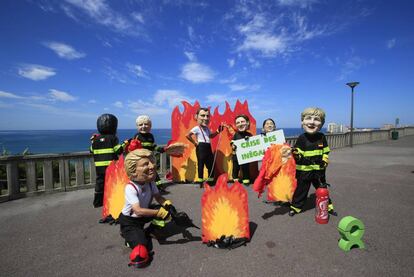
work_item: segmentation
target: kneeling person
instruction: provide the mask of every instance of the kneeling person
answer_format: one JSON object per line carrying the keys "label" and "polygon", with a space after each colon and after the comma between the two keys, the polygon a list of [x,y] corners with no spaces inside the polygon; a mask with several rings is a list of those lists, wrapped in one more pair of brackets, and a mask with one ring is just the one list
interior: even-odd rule
{"label": "kneeling person", "polygon": [[[138,149],[131,152],[126,156],[124,164],[127,175],[131,181],[125,187],[125,204],[119,217],[120,228],[122,237],[125,239],[126,243],[132,250],[129,264],[138,268],[147,266],[151,261],[148,249],[151,242],[144,229],[144,225],[155,219],[159,219],[166,220],[170,219],[169,206],[172,206],[171,201],[167,200],[161,196],[154,181],[156,176],[156,163],[155,158],[150,150],[144,149]],[[162,207],[158,209],[151,209],[150,207],[153,197]]]}

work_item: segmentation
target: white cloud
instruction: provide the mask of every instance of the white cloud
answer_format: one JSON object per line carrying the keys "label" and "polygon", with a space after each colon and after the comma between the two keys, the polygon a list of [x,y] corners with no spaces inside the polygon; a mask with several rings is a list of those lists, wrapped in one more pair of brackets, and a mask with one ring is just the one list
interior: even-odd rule
{"label": "white cloud", "polygon": [[234,84],[230,84],[229,87],[231,91],[255,91],[259,89],[260,89],[260,85],[252,85]]}
{"label": "white cloud", "polygon": [[108,65],[106,66],[104,66],[103,71],[110,79],[111,80],[115,80],[121,83],[125,84],[129,82],[130,80],[124,73],[120,72],[117,70]]}
{"label": "white cloud", "polygon": [[123,103],[120,101],[115,101],[117,102],[113,103],[114,106],[118,108],[123,108]]}
{"label": "white cloud", "polygon": [[186,64],[182,67],[182,71],[180,77],[194,83],[203,83],[208,82],[214,79],[214,77],[215,73],[207,66],[199,63],[191,62]]}
{"label": "white cloud", "polygon": [[[133,35],[144,35],[144,31],[141,26],[140,18],[139,14],[135,14],[132,18],[128,18],[117,12],[111,8],[105,0],[65,0],[66,4],[61,6],[68,16],[78,21],[79,19],[79,15],[77,11],[73,11],[73,8],[80,10],[95,22],[101,25],[106,26],[116,31],[124,34]],[[74,14],[77,14],[75,18]],[[138,23],[140,24],[133,24]]]}
{"label": "white cloud", "polygon": [[148,79],[147,71],[145,71],[142,67],[142,66],[135,64],[129,64],[128,62],[127,66],[130,72],[137,76],[138,77],[146,78]]}
{"label": "white cloud", "polygon": [[142,24],[144,24],[145,23],[144,18],[142,14],[137,12],[133,12],[131,15],[133,19],[137,21]]}
{"label": "white cloud", "polygon": [[92,99],[87,102],[91,104],[95,104],[98,102],[94,99]]}
{"label": "white cloud", "polygon": [[190,62],[196,62],[197,60],[197,59],[194,53],[192,52],[185,51],[184,53],[186,57],[187,57]]}
{"label": "white cloud", "polygon": [[24,98],[15,94],[3,91],[0,91],[0,98],[6,98],[19,99]]}
{"label": "white cloud", "polygon": [[66,92],[61,91],[54,89],[50,89],[49,92],[49,96],[53,99],[51,100],[57,101],[68,102],[75,101],[77,98],[73,96]]}
{"label": "white cloud", "polygon": [[256,51],[260,52],[265,56],[274,56],[281,53],[285,52],[288,46],[288,40],[283,32],[276,33],[273,29],[274,23],[267,19],[264,14],[256,14],[250,21],[243,25],[239,25],[237,29],[244,39],[242,43],[237,47],[237,51]]}
{"label": "white cloud", "polygon": [[273,56],[280,53],[284,53],[288,46],[287,41],[284,37],[267,33],[254,34],[253,33],[247,34],[245,39],[242,45],[238,47],[237,51],[244,51],[253,50],[260,51],[265,56]]}
{"label": "white cloud", "polygon": [[168,114],[170,112],[169,109],[164,108],[152,103],[147,102],[140,100],[136,101],[129,101],[128,106],[131,110],[133,112],[136,114],[146,114],[151,116]]}
{"label": "white cloud", "polygon": [[336,30],[332,26],[324,25],[319,25],[311,26],[308,21],[307,17],[298,13],[279,13],[275,14],[270,12],[263,12],[264,8],[254,8],[258,12],[253,11],[242,5],[237,11],[241,13],[238,18],[242,18],[242,23],[236,24],[236,30],[239,37],[235,36],[236,50],[239,54],[245,54],[254,67],[260,67],[260,62],[254,57],[257,53],[259,57],[272,58],[279,56],[286,57],[291,53],[301,49],[301,44],[305,41],[332,33]]}
{"label": "white cloud", "polygon": [[187,29],[188,34],[189,38],[191,41],[195,40],[194,30],[192,26],[188,26]]}
{"label": "white cloud", "polygon": [[387,48],[390,49],[394,48],[396,44],[396,40],[397,39],[393,38],[389,40],[388,40],[386,44]]}
{"label": "white cloud", "polygon": [[282,6],[296,7],[305,8],[311,7],[312,5],[318,2],[318,0],[277,0],[278,4]]}
{"label": "white cloud", "polygon": [[52,76],[56,75],[55,69],[49,67],[33,64],[23,64],[25,65],[21,65],[18,69],[18,74],[21,76],[35,81],[42,80],[46,79]]}
{"label": "white cloud", "polygon": [[83,58],[87,55],[85,54],[76,50],[71,46],[63,43],[57,42],[45,42],[44,45],[55,52],[59,57],[70,60]]}
{"label": "white cloud", "polygon": [[354,56],[352,52],[350,58],[346,58],[346,61],[342,62],[339,62],[339,63],[341,67],[341,72],[338,78],[337,79],[341,81],[345,80],[346,79],[353,73],[357,71],[361,68],[368,65],[376,63],[374,59],[365,59],[358,56]]}
{"label": "white cloud", "polygon": [[194,102],[194,99],[188,97],[184,95],[179,91],[175,90],[158,90],[154,96],[154,101],[157,105],[161,105],[165,103],[166,102],[170,108],[172,108],[180,104],[182,102],[180,101]]}
{"label": "white cloud", "polygon": [[206,103],[211,104],[217,104],[221,105],[227,102],[232,106],[234,107],[235,104],[238,99],[238,97],[226,94],[211,94],[206,96]]}
{"label": "white cloud", "polygon": [[235,64],[235,59],[227,59],[228,65],[230,68],[233,68]]}

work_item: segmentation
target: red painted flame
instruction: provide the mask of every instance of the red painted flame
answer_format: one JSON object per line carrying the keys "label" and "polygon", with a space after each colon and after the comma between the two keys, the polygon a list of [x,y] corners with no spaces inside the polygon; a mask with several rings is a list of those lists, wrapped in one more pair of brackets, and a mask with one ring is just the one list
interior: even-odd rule
{"label": "red painted flame", "polygon": [[129,181],[124,168],[124,158],[122,154],[117,161],[112,161],[110,165],[107,167],[105,177],[104,196],[104,200],[102,213],[104,218],[109,215],[112,215],[113,219],[117,219],[124,205],[124,190],[125,186]]}
{"label": "red painted flame", "polygon": [[264,191],[264,190],[267,185],[267,201],[276,201],[291,202],[297,183],[295,176],[296,174],[296,164],[294,159],[291,155],[284,164],[282,160],[281,148],[284,146],[280,144],[271,145],[267,150],[266,150],[259,176],[255,181],[253,188],[255,191],[260,193]]}
{"label": "red painted flame", "polygon": [[[224,113],[220,114],[217,106],[211,114],[211,118],[209,127],[212,132],[216,132],[221,123],[231,127],[229,129],[225,128],[220,134],[211,140],[213,153],[216,153],[215,169],[216,177],[223,173],[227,173],[231,175],[232,165],[231,159],[232,157],[232,151],[230,145],[232,138],[236,129],[234,123],[236,115],[244,114],[250,118],[250,131],[254,136],[256,133],[256,121],[250,113],[248,107],[247,100],[243,103],[237,100],[234,110],[231,110],[229,103],[225,102],[226,107]],[[178,106],[174,108],[172,115],[172,140],[187,143],[189,142],[185,137],[193,127],[197,125],[195,115],[201,104],[196,101],[193,106],[187,102],[183,101],[184,111],[180,112]],[[197,160],[193,144],[189,144],[182,157],[172,159],[173,175],[174,182],[191,182],[197,179]],[[206,168],[203,176],[209,175]],[[253,176],[257,175],[257,170],[250,175]]]}
{"label": "red painted flame", "polygon": [[229,188],[227,184],[227,174],[222,174],[218,179],[214,188],[213,188],[206,184],[204,186],[205,190],[202,196],[201,202],[202,208],[202,241],[205,242],[214,241],[224,235],[227,237],[232,236],[236,238],[245,238],[250,239],[248,207],[248,195],[246,189],[238,182],[236,182]]}

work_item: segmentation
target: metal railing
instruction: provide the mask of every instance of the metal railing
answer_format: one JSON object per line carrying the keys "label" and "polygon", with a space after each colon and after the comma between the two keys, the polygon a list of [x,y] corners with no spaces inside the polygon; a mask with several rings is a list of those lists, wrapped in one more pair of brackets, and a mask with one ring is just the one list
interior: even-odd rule
{"label": "metal railing", "polygon": [[[94,187],[96,175],[92,155],[87,151],[81,152],[62,154],[52,154],[5,156],[0,157],[0,192],[0,202],[3,202],[29,196],[41,194],[74,190]],[[407,127],[388,130],[354,131],[353,144],[355,145],[387,140],[392,139],[392,132],[398,132],[398,137],[402,137],[410,135],[414,135],[414,127]],[[330,148],[333,149],[349,146],[349,133],[343,134],[328,134],[326,135]],[[170,168],[171,163],[166,154],[163,153],[157,156],[159,166],[158,170],[160,177],[164,177],[167,172]],[[296,141],[296,137],[286,138],[288,144],[293,146]]]}

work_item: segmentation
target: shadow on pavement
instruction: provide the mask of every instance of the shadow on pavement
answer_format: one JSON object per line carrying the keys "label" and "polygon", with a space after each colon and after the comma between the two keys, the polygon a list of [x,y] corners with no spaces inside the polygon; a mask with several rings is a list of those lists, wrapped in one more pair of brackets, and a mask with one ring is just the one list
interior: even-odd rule
{"label": "shadow on pavement", "polygon": [[[194,241],[201,241],[201,237],[197,236],[193,236],[191,232],[187,229],[179,226],[172,222],[170,222],[162,229],[160,229],[153,233],[155,237],[155,238],[159,243],[160,244],[164,245],[169,244],[182,244]],[[170,238],[181,233],[183,237],[175,240],[167,240]]]}

